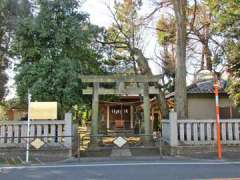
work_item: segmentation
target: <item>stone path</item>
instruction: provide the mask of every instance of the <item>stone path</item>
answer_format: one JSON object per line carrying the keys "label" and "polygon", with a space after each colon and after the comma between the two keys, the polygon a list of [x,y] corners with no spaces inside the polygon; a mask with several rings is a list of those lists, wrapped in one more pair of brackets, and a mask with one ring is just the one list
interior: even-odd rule
{"label": "stone path", "polygon": [[125,148],[123,149],[120,148],[116,149],[112,149],[111,157],[121,157],[119,156],[123,157],[127,157],[132,156],[131,152],[129,148]]}

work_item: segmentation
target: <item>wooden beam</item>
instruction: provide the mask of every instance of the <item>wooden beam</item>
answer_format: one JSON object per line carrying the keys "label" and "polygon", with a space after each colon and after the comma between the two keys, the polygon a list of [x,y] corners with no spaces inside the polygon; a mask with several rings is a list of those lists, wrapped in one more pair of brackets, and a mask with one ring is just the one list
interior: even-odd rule
{"label": "wooden beam", "polygon": [[[98,90],[98,94],[101,95],[127,95],[125,94],[130,95],[144,94],[143,93],[143,89],[139,88],[129,88],[123,89],[120,91],[119,91],[115,89],[109,89],[103,88],[99,88]],[[159,89],[152,86],[150,86],[149,89],[149,94],[159,94]],[[93,94],[93,88],[92,88],[88,87],[90,88],[84,89],[83,88],[82,93],[85,94]]]}
{"label": "wooden beam", "polygon": [[97,82],[102,83],[114,83],[119,81],[122,82],[143,82],[141,83],[150,82],[158,82],[162,76],[163,75],[158,75],[154,76],[150,75],[115,75],[81,75],[79,76],[82,81],[82,82],[89,83]]}

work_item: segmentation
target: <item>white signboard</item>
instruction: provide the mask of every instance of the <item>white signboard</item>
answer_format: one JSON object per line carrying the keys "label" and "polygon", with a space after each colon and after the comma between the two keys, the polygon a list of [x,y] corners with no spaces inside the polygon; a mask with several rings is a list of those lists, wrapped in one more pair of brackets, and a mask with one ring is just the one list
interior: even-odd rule
{"label": "white signboard", "polygon": [[126,144],[127,142],[128,141],[124,138],[122,137],[118,137],[112,142],[120,148]]}
{"label": "white signboard", "polygon": [[34,120],[35,119],[41,120],[46,119],[57,119],[57,102],[30,102],[29,107],[29,115],[30,119]]}
{"label": "white signboard", "polygon": [[35,149],[40,149],[45,143],[41,140],[38,138],[34,140],[31,144]]}

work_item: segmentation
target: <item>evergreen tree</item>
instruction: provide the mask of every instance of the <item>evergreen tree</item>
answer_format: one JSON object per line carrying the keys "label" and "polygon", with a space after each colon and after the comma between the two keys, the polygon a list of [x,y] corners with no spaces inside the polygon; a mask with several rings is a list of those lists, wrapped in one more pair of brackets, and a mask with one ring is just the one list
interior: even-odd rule
{"label": "evergreen tree", "polygon": [[4,98],[7,93],[6,82],[7,84],[8,79],[7,75],[5,71],[8,67],[9,63],[9,61],[11,41],[14,37],[16,28],[16,24],[17,18],[22,18],[27,16],[31,14],[30,11],[30,6],[31,6],[28,0],[1,0],[0,3],[0,102]]}
{"label": "evergreen tree", "polygon": [[17,76],[16,74],[17,93],[21,100],[22,101],[26,100],[28,90],[30,90],[34,101],[56,101],[60,104],[62,109],[65,111],[69,110],[72,106],[83,102],[83,98],[81,95],[82,84],[79,77],[80,74],[102,73],[98,59],[102,59],[95,47],[94,40],[98,35],[100,31],[98,27],[91,25],[88,20],[88,15],[79,11],[79,4],[77,0],[59,0],[51,1],[39,0],[39,12],[34,16],[28,17],[20,20],[17,27],[16,38],[14,42],[13,51],[17,57],[21,60],[16,69]]}
{"label": "evergreen tree", "polygon": [[228,91],[232,99],[234,100],[235,104],[240,105],[240,25],[239,27],[240,21],[240,1],[236,0],[209,0],[208,3],[212,10],[212,13],[214,17],[215,34],[221,38],[223,38],[225,43],[225,56],[227,59],[228,63],[228,67],[230,74],[230,81],[228,89]]}

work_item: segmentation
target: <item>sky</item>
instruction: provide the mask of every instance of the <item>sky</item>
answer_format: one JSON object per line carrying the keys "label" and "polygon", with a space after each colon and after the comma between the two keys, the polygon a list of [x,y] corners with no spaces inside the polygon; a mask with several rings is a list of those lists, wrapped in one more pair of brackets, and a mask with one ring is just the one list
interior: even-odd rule
{"label": "sky", "polygon": [[86,0],[84,4],[82,6],[82,11],[87,12],[89,13],[90,17],[91,24],[92,23],[101,26],[108,27],[112,24],[111,15],[106,5],[110,5],[112,8],[113,4],[113,0]]}

